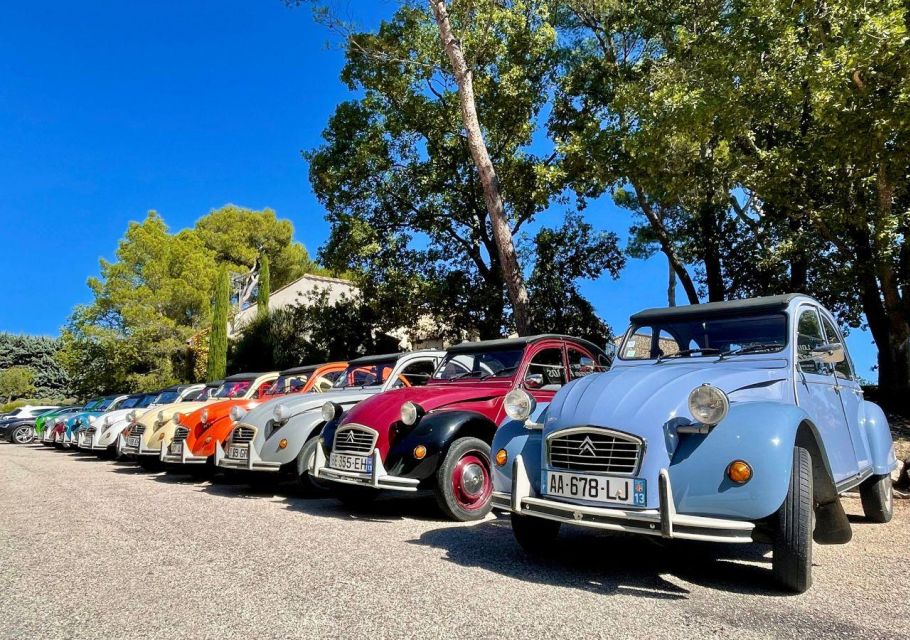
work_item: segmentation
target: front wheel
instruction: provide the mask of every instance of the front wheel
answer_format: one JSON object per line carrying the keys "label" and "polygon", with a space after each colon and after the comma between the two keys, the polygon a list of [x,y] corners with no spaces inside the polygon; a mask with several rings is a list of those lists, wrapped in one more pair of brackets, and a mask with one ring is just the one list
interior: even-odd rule
{"label": "front wheel", "polygon": [[517,542],[529,554],[538,555],[549,549],[560,531],[561,523],[556,521],[530,516],[524,516],[512,512],[511,521],[513,533]]}
{"label": "front wheel", "polygon": [[477,438],[467,437],[454,440],[437,472],[434,491],[438,503],[445,516],[458,521],[470,521],[482,519],[491,511],[492,480],[489,444]]}
{"label": "front wheel", "polygon": [[322,494],[326,492],[327,488],[326,484],[313,477],[309,470],[315,455],[316,449],[319,445],[319,436],[311,437],[304,445],[298,457],[297,466],[297,477],[298,485],[303,495],[310,496]]}
{"label": "front wheel", "polygon": [[892,480],[889,474],[870,477],[860,485],[860,494],[863,510],[867,519],[876,523],[888,523],[893,517],[893,499]]}
{"label": "front wheel", "polygon": [[787,589],[801,594],[811,587],[813,518],[813,482],[811,456],[806,449],[795,447],[789,487],[786,497],[776,516],[776,525],[773,534],[773,547],[772,570],[776,581]]}
{"label": "front wheel", "polygon": [[35,436],[33,428],[28,425],[23,425],[13,430],[9,437],[10,442],[17,444],[28,444],[32,442]]}

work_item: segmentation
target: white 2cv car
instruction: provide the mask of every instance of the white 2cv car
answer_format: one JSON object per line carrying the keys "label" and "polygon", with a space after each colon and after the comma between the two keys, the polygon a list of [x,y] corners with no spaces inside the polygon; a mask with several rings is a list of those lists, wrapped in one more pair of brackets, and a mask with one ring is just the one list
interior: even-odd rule
{"label": "white 2cv car", "polygon": [[338,377],[332,390],[316,394],[310,393],[280,397],[257,406],[244,415],[235,415],[238,424],[222,447],[219,443],[216,449],[216,466],[226,469],[277,473],[283,471],[295,474],[304,490],[312,490],[316,486],[309,476],[309,470],[322,428],[329,420],[364,399],[387,390],[425,384],[445,355],[445,351],[431,350],[361,357],[350,361],[346,370]]}

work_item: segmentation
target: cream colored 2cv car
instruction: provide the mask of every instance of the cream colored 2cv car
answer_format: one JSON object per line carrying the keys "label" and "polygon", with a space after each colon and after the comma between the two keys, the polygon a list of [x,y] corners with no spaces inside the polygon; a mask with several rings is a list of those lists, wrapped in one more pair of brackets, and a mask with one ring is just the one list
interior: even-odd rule
{"label": "cream colored 2cv car", "polygon": [[141,465],[151,467],[160,466],[160,453],[163,447],[167,447],[172,439],[177,428],[176,413],[185,414],[195,410],[210,402],[234,398],[243,399],[256,398],[267,389],[278,377],[278,371],[267,373],[244,373],[226,377],[218,389],[203,400],[188,402],[179,402],[158,407],[133,418],[129,427],[120,435],[118,447],[122,455],[135,457]]}

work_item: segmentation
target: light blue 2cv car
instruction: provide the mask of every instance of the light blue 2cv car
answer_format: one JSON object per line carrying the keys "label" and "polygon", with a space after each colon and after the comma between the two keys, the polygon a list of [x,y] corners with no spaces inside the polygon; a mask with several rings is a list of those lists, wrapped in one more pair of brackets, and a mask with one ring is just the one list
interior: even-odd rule
{"label": "light blue 2cv car", "polygon": [[831,314],[809,296],[794,294],[746,300],[648,310],[633,315],[611,371],[581,378],[562,388],[545,409],[517,393],[506,406],[512,420],[501,426],[494,440],[494,507],[510,511],[516,540],[529,551],[543,551],[558,533],[561,523],[680,539],[743,543],[771,543],[773,552],[772,573],[783,587],[800,593],[811,586],[812,544],[848,543],[853,533],[838,495],[858,486],[866,518],[885,523],[892,518],[891,472],[897,465],[888,424],[880,407],[865,400],[840,332]]}

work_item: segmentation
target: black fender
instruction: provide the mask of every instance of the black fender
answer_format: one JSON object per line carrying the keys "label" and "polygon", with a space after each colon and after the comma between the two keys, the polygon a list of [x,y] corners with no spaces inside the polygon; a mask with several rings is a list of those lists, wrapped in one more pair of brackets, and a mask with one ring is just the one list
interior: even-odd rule
{"label": "black fender", "polygon": [[[388,473],[395,476],[414,478],[423,481],[433,477],[453,442],[461,437],[474,437],[491,444],[497,426],[487,417],[477,412],[452,410],[427,414],[414,426],[410,428],[400,423],[395,424],[396,431],[384,464]],[[415,448],[421,445],[426,448],[426,455],[421,459],[417,459],[414,455]]]}

